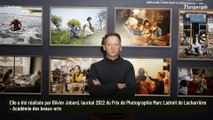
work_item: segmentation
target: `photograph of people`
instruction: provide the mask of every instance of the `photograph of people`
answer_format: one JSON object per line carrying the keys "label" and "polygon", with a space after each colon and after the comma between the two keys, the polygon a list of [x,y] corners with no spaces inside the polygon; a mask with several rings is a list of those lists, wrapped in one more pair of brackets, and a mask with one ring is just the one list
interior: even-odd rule
{"label": "photograph of people", "polygon": [[15,31],[16,31],[20,30],[22,26],[21,22],[17,19],[15,19],[11,22],[10,26],[12,26],[13,24],[13,26],[12,30]]}
{"label": "photograph of people", "polygon": [[92,18],[93,17],[88,17],[86,23],[83,25],[84,37],[86,37],[90,35],[93,35],[94,29],[95,28],[91,22]]}
{"label": "photograph of people", "polygon": [[158,47],[167,47],[171,46],[170,41],[170,22],[171,17],[170,15],[171,11],[168,9],[163,9],[157,10],[153,9],[133,8],[116,8],[115,11],[116,15],[115,22],[115,31],[119,33],[121,36],[123,41],[122,44],[124,46],[132,46],[149,47],[153,46]]}
{"label": "photograph of people", "polygon": [[[191,54],[197,54],[202,55],[202,51],[201,47],[202,49],[201,42],[202,38],[200,38],[198,34],[197,32],[193,38],[193,41],[191,47],[191,52],[190,50],[188,51],[193,53]],[[204,41],[204,40],[203,39],[203,41]],[[196,49],[197,49],[197,50],[196,51]]]}
{"label": "photograph of people", "polygon": [[211,14],[211,10],[200,11],[184,10],[181,9],[179,12],[179,38],[178,55],[179,59],[190,60],[212,60],[213,58],[213,35],[212,26],[213,22],[212,21],[213,15]]}
{"label": "photograph of people", "polygon": [[[62,95],[90,95],[89,91],[88,90],[88,80],[93,76],[90,76],[90,74],[93,70],[92,64],[105,59],[107,57],[104,57],[104,59],[100,57],[96,58],[97,57],[84,57],[62,56],[51,56],[50,59],[50,94],[55,95],[59,94]],[[150,95],[154,96],[159,95],[169,95],[170,93],[170,59],[166,58],[122,58],[128,61],[133,65],[134,71],[136,71],[134,75],[137,86],[136,96],[146,96]],[[103,52],[105,51],[102,48]],[[114,49],[117,50],[119,49]]]}
{"label": "photograph of people", "polygon": [[74,82],[78,82],[82,80],[83,78],[83,74],[81,73],[81,69],[79,65],[77,65],[74,67],[74,71],[71,77],[71,81]]}
{"label": "photograph of people", "polygon": [[119,54],[122,48],[121,45],[121,39],[119,34],[115,33],[109,33],[104,36],[102,40],[102,48],[104,56],[102,60],[92,64],[90,68],[89,75],[88,84],[88,88],[90,95],[94,96],[109,97],[125,97],[134,96],[136,92],[137,86],[135,79],[135,75],[133,65],[128,61],[121,58],[120,54]]}
{"label": "photograph of people", "polygon": [[3,84],[7,86],[8,85],[12,82],[11,79],[11,75],[13,71],[11,70],[13,69],[9,69],[5,74],[3,78]]}
{"label": "photograph of people", "polygon": [[137,87],[137,91],[136,96],[159,95],[169,95],[170,93],[170,59],[161,59],[157,58],[149,59],[148,58],[144,59],[136,59],[132,58],[134,59],[128,59],[133,65],[136,72],[135,76],[136,76]]}
{"label": "photograph of people", "polygon": [[51,15],[50,22],[50,36],[51,34],[50,43],[52,45],[64,45],[73,46],[71,45],[78,46],[97,46],[101,44],[100,38],[107,33],[107,8],[101,7],[50,7],[50,17]]}
{"label": "photograph of people", "polygon": [[178,71],[178,95],[182,95],[199,96],[212,96],[213,94],[213,83],[212,85],[213,77],[213,69],[211,68],[179,68]]}
{"label": "photograph of people", "polygon": [[4,6],[0,6],[0,26],[1,24],[0,31],[0,45],[41,45],[42,43],[42,7],[36,6],[10,6],[6,5]]}
{"label": "photograph of people", "polygon": [[87,84],[89,73],[89,69],[91,64],[95,62],[100,60],[100,58],[82,57],[77,57],[67,56],[65,57],[53,56],[51,57],[50,58],[50,75],[49,82],[50,94],[55,95],[53,94],[68,95],[89,95],[88,90]]}
{"label": "photograph of people", "polygon": [[3,73],[3,78],[1,82],[0,80],[0,94],[12,94],[10,93],[17,94],[40,94],[41,90],[41,57],[37,56],[28,56],[30,57],[23,56],[25,57],[17,56],[0,56],[0,66],[2,67]]}

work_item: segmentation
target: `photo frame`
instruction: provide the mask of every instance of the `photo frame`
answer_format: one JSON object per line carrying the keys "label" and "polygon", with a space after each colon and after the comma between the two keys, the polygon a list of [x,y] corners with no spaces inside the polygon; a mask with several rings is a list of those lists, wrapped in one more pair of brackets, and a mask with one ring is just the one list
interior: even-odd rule
{"label": "photo frame", "polygon": [[[49,61],[50,65],[49,72],[50,72],[49,79],[49,94],[54,95],[89,95],[88,89],[86,88],[87,84],[88,72],[91,64],[97,61],[101,60],[101,58],[95,57],[78,57],[68,56],[64,57],[56,56],[51,56],[50,58],[49,56],[50,63]],[[75,68],[77,66],[79,66],[80,73],[75,73]],[[80,76],[78,81],[76,80],[74,74],[75,74]]]}
{"label": "photo frame", "polygon": [[198,11],[181,9],[179,11],[179,28],[178,35],[179,33],[178,44],[178,59],[181,60],[213,60],[213,19],[212,10],[201,10],[203,11],[196,10]]}
{"label": "photo frame", "polygon": [[170,92],[171,88],[170,89],[171,77],[170,79],[171,73],[171,59],[169,58],[125,58],[132,63],[135,71],[135,76],[137,83],[138,87],[137,94],[136,92],[135,96],[170,96]]}
{"label": "photo frame", "polygon": [[[51,56],[50,59],[50,67],[49,72],[50,70],[49,85],[49,94],[54,95],[89,95],[89,93],[87,87],[87,81],[89,74],[89,69],[91,64],[98,61],[102,60],[104,58],[96,57],[83,57],[63,56]],[[136,80],[138,87],[137,92],[134,96],[169,96],[170,94],[170,71],[171,59],[169,58],[123,58],[126,59],[132,63],[135,71]],[[74,73],[74,69],[76,66],[80,66],[80,74],[82,74],[81,79],[82,80],[76,81],[72,80],[76,77],[73,77]],[[56,63],[59,66],[55,66]],[[159,76],[161,76],[161,80],[160,78]],[[148,76],[150,77],[145,77]],[[143,79],[146,78],[148,79]]]}
{"label": "photo frame", "polygon": [[182,67],[178,68],[178,74],[177,93],[179,97],[213,97],[213,68],[205,67]]}
{"label": "photo frame", "polygon": [[1,71],[0,75],[2,79],[1,78],[0,85],[0,94],[36,94],[40,95],[41,93],[42,87],[42,57],[40,56],[0,56],[0,61]]}
{"label": "photo frame", "polygon": [[171,47],[171,31],[172,25],[171,21],[172,17],[172,13],[171,9],[163,8],[134,8],[116,7],[114,10],[115,17],[114,18],[114,27],[116,28],[113,30],[121,35],[122,43],[123,46],[138,47]]}
{"label": "photo frame", "polygon": [[100,46],[101,44],[102,37],[107,33],[107,19],[108,15],[106,7],[74,7],[62,6],[64,7],[58,6],[51,6],[50,9],[50,45],[53,46]]}
{"label": "photo frame", "polygon": [[43,8],[40,6],[20,6],[4,5],[0,5],[0,26],[1,24],[0,33],[0,45],[30,45],[39,46],[43,44],[43,40],[42,21]]}

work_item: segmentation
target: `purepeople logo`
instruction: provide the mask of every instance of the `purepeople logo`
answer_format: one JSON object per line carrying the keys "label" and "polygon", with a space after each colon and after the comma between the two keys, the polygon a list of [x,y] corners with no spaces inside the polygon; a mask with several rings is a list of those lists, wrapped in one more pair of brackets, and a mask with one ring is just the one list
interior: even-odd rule
{"label": "purepeople logo", "polygon": [[184,4],[184,9],[195,10],[203,10],[208,9],[208,6],[206,4],[202,6],[198,6],[190,5],[186,4],[185,6]]}

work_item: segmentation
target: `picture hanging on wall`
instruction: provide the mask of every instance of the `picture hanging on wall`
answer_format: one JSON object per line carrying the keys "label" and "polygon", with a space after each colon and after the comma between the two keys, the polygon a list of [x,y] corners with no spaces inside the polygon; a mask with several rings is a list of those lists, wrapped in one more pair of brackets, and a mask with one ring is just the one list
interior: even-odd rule
{"label": "picture hanging on wall", "polygon": [[190,96],[193,97],[197,96],[204,97],[213,97],[213,68],[207,68],[202,67],[198,68],[178,68],[178,96],[182,97],[186,97]]}
{"label": "picture hanging on wall", "polygon": [[179,11],[179,37],[178,42],[179,40],[178,47],[178,59],[183,60],[213,60],[213,17],[212,10],[206,10],[198,11],[181,9]]}
{"label": "picture hanging on wall", "polygon": [[115,21],[114,19],[115,32],[116,32],[120,34],[122,39],[122,45],[124,46],[145,47],[171,47],[171,25],[172,27],[171,20],[171,9],[151,8],[115,8]]}
{"label": "picture hanging on wall", "polygon": [[107,33],[107,8],[105,7],[61,7],[51,6],[50,9],[50,44],[53,46],[100,46],[101,44],[102,37]]}
{"label": "picture hanging on wall", "polygon": [[15,6],[3,5],[5,6],[0,6],[0,26],[1,24],[0,31],[0,45],[42,45],[42,7],[40,6]]}
{"label": "picture hanging on wall", "polygon": [[[90,65],[95,62],[102,60],[102,58],[94,57],[73,57],[69,56],[65,57],[53,56],[51,57],[50,58],[50,72],[49,83],[50,87],[49,87],[51,96],[52,95],[89,95],[88,87],[87,84],[89,73]],[[135,96],[169,96],[170,94],[170,68],[171,60],[167,58],[123,58],[126,59],[132,63],[135,71],[135,75],[136,79],[135,80],[138,86],[137,89]]]}
{"label": "picture hanging on wall", "polygon": [[41,86],[42,79],[41,81],[42,69],[42,57],[40,56],[0,56],[0,94],[41,94]]}

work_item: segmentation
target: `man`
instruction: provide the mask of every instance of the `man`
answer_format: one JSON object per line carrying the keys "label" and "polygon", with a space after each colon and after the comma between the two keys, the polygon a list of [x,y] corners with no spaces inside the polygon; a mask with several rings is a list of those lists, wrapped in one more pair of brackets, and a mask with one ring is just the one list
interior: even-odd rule
{"label": "man", "polygon": [[12,73],[13,72],[12,69],[9,69],[5,74],[3,78],[3,84],[5,85],[9,85],[12,81],[11,80],[11,76],[10,76]]}
{"label": "man", "polygon": [[108,34],[103,37],[102,44],[102,45],[104,56],[103,60],[102,60],[91,65],[88,82],[88,86],[89,92],[92,96],[119,97],[134,96],[135,93],[137,88],[135,77],[134,69],[131,63],[121,58],[119,54],[122,48],[121,45],[121,40],[120,35],[116,33],[111,33],[113,34]]}
{"label": "man", "polygon": [[20,30],[22,26],[21,22],[17,19],[15,19],[11,22],[10,26],[13,25],[14,29],[12,30],[16,31]]}
{"label": "man", "polygon": [[[202,51],[201,48],[202,48],[200,40],[201,38],[197,35],[199,34],[195,34],[194,39],[193,37],[192,51],[194,54],[197,54],[198,51],[199,54],[202,55]],[[197,49],[197,51],[195,50]]]}
{"label": "man", "polygon": [[75,38],[79,38],[78,33],[79,31],[76,25],[74,24],[72,24],[70,32],[70,37],[71,39]]}

